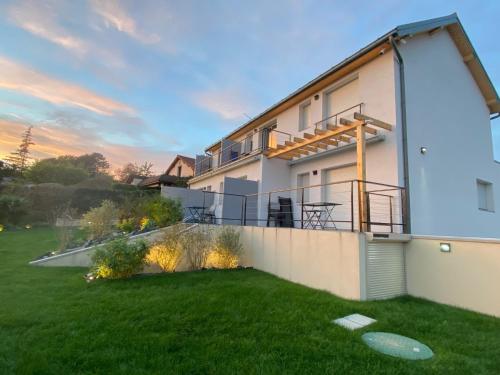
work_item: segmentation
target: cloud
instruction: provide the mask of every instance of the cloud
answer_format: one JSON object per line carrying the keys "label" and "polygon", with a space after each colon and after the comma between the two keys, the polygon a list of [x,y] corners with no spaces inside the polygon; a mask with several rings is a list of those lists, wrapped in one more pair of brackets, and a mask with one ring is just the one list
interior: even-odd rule
{"label": "cloud", "polygon": [[231,89],[217,90],[210,89],[206,91],[196,93],[192,95],[194,101],[196,105],[211,112],[215,113],[225,120],[241,120],[246,118],[244,114],[253,113],[253,106],[250,101],[243,96],[238,90]]}
{"label": "cloud", "polygon": [[57,4],[52,2],[32,1],[20,1],[8,9],[9,19],[19,27],[37,36],[45,39],[75,53],[80,56],[86,54],[89,48],[86,41],[78,37],[73,35],[57,23]]}
{"label": "cloud", "polygon": [[119,31],[124,33],[137,40],[145,44],[152,44],[160,42],[161,38],[156,34],[153,33],[149,34],[139,30],[135,21],[120,4],[117,0],[92,0],[90,3],[93,11],[101,17],[108,28],[112,27]]}
{"label": "cloud", "polygon": [[130,114],[135,112],[130,106],[100,95],[75,84],[53,78],[12,60],[0,56],[0,88],[12,90],[36,97],[57,105],[68,105],[86,109],[99,114],[109,116],[120,112]]}
{"label": "cloud", "polygon": [[160,174],[164,171],[175,156],[173,152],[135,145],[128,145],[111,142],[104,140],[101,135],[87,128],[70,128],[54,123],[36,123],[6,118],[0,118],[0,160],[16,149],[19,144],[21,135],[29,125],[34,125],[33,136],[35,144],[31,149],[31,154],[34,159],[39,159],[64,155],[79,155],[94,152],[100,152],[107,158],[113,169],[119,168],[128,162],[135,162],[140,163],[147,161],[154,163],[154,170]]}

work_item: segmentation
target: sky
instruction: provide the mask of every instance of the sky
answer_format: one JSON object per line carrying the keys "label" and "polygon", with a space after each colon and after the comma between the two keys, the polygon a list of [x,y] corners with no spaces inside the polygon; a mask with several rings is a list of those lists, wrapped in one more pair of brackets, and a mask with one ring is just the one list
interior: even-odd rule
{"label": "sky", "polygon": [[[500,1],[418,1],[382,0],[378,1],[268,0],[199,0],[195,1],[131,0],[50,0],[16,1],[0,0],[0,159],[15,150],[26,127],[32,124],[35,144],[31,151],[36,159],[68,154],[77,155],[93,152],[105,154],[114,169],[128,162],[152,162],[157,172],[163,172],[176,154],[194,155],[307,82],[398,25],[457,12],[495,87],[500,88],[500,50],[498,41]],[[500,118],[491,122],[497,159],[500,159]]]}

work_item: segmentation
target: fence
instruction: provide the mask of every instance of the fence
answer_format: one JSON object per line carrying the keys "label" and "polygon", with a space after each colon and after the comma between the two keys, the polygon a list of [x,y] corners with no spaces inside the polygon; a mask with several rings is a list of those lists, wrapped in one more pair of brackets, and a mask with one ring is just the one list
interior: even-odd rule
{"label": "fence", "polygon": [[[210,206],[205,204],[198,206],[186,207],[187,211],[186,220],[193,222],[203,222],[217,224],[234,224],[246,226],[272,226],[308,229],[398,233],[406,233],[406,193],[404,188],[397,186],[366,181],[354,180],[342,181],[245,195],[241,194],[231,194],[208,191],[199,192],[204,195],[203,202],[211,202]],[[363,210],[363,202],[365,206],[364,214],[360,215]]]}
{"label": "fence", "polygon": [[257,153],[270,147],[276,147],[277,144],[287,141],[291,141],[292,135],[275,129],[275,126],[270,126],[262,129],[255,133],[249,135],[242,140],[237,142],[227,139],[222,140],[219,150],[207,155],[197,155],[195,163],[195,177],[199,176],[203,174],[225,166],[240,159]]}

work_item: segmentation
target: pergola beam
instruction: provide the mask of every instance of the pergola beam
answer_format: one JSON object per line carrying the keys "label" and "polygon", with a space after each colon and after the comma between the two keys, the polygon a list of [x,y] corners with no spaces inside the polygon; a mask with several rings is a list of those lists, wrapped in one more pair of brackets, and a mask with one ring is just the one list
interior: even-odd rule
{"label": "pergola beam", "polygon": [[323,141],[321,140],[329,139],[335,136],[343,134],[346,132],[351,131],[356,129],[358,125],[363,124],[363,121],[356,121],[349,125],[339,127],[334,130],[325,130],[323,134],[314,135],[306,133],[304,135],[305,141],[299,145],[291,146],[286,146],[275,151],[268,153],[268,158],[272,158],[284,154],[290,153],[294,151],[294,148],[302,148],[305,146],[315,145],[318,146],[317,143]]}

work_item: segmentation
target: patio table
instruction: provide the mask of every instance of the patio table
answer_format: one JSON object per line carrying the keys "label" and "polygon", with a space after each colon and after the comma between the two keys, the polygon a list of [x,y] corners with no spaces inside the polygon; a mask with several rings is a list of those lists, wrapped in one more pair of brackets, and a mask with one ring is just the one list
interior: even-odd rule
{"label": "patio table", "polygon": [[205,209],[208,207],[202,206],[189,206],[185,208],[188,210],[191,217],[195,222],[202,222],[204,219],[205,213]]}
{"label": "patio table", "polygon": [[312,229],[325,229],[326,225],[330,222],[332,223],[334,229],[336,229],[336,226],[333,220],[332,214],[335,207],[341,205],[340,203],[328,202],[306,202],[301,204],[302,208],[302,220],[301,225],[303,229],[311,228]]}

